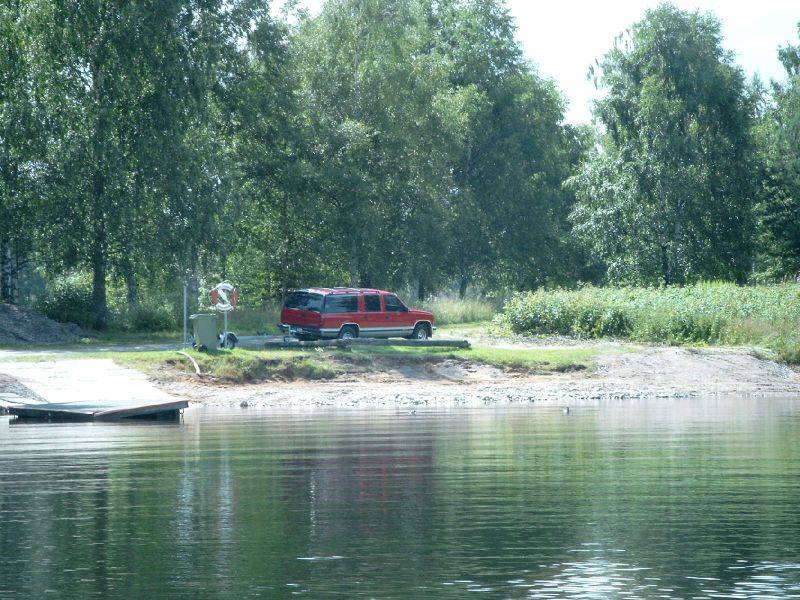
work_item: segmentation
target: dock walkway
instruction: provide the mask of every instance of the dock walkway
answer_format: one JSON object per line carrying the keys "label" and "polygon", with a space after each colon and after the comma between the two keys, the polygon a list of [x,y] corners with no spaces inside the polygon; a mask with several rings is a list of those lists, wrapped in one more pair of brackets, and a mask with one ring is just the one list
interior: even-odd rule
{"label": "dock walkway", "polygon": [[169,395],[159,390],[140,372],[120,366],[108,359],[67,360],[32,362],[0,362],[0,373],[13,377],[31,393],[24,396],[18,393],[0,398],[9,414],[25,418],[62,419],[88,421],[115,420],[136,417],[177,415],[180,410],[188,407],[188,402]]}

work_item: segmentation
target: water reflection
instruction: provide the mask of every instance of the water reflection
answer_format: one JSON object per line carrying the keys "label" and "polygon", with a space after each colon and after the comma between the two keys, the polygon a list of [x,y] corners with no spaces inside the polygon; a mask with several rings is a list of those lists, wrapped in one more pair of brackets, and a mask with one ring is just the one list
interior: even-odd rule
{"label": "water reflection", "polygon": [[500,597],[790,597],[800,593],[800,401],[727,398],[604,404],[576,409],[569,416],[554,408],[462,409],[410,415],[388,411],[190,412],[182,424],[153,423],[41,425],[0,423],[0,550],[6,575],[0,581],[0,597],[38,597],[50,592],[73,597],[234,597],[264,596],[461,597],[468,592]]}

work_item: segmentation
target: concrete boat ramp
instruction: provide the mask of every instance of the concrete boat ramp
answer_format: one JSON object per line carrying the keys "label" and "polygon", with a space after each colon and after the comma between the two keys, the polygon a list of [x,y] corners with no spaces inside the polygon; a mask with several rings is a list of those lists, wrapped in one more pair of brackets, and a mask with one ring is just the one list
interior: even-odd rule
{"label": "concrete boat ramp", "polygon": [[140,372],[120,366],[108,359],[79,359],[38,362],[0,362],[0,374],[9,376],[19,383],[8,392],[0,394],[0,406],[17,417],[53,420],[106,421],[128,418],[177,417],[181,410],[188,407],[187,401],[169,395],[159,390]]}

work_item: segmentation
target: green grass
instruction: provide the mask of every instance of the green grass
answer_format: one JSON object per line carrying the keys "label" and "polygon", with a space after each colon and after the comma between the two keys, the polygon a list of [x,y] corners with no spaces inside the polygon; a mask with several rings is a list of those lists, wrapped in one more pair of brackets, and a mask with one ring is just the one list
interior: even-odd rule
{"label": "green grass", "polygon": [[[434,364],[447,360],[454,360],[472,364],[494,366],[505,370],[531,374],[541,374],[574,371],[592,370],[601,351],[595,348],[507,349],[478,346],[471,349],[425,348],[415,347],[357,347],[349,351],[337,349],[313,350],[251,350],[247,349],[223,350],[207,353],[191,350],[187,351],[198,363],[203,373],[219,381],[231,383],[255,383],[267,381],[330,380],[341,374],[355,375],[390,371],[404,366]],[[189,360],[175,351],[85,351],[69,355],[70,359],[110,358],[119,364],[139,370],[158,379],[169,380],[177,377],[194,375],[194,368]],[[54,359],[53,353],[29,357],[20,357],[19,360],[45,361]]]}
{"label": "green grass", "polygon": [[491,320],[497,313],[497,307],[488,301],[479,299],[459,299],[443,297],[429,299],[421,303],[420,307],[433,313],[436,320],[437,326],[467,323],[473,323]]}
{"label": "green grass", "polygon": [[[297,351],[256,351],[235,349],[237,350],[222,350],[209,353],[192,350],[187,351],[198,363],[202,373],[225,382],[238,383],[254,383],[266,381],[320,380],[331,379],[339,373],[328,358],[314,353]],[[178,374],[194,375],[194,368],[190,361],[175,351],[158,351],[154,352],[119,352],[82,354],[81,357],[93,358],[98,357],[112,358],[119,364],[140,370],[152,376],[169,379]]]}
{"label": "green grass", "polygon": [[800,286],[792,284],[743,287],[728,283],[704,283],[685,287],[643,288],[586,288],[575,291],[559,290],[535,292],[515,295],[506,304],[497,321],[516,333],[539,335],[561,335],[585,338],[614,337],[652,343],[684,344],[743,345],[762,347],[772,352],[773,356],[794,364],[800,363]]}
{"label": "green grass", "polygon": [[[229,330],[233,331],[241,335],[250,335],[263,333],[272,334],[277,334],[279,330],[277,325],[280,321],[281,308],[279,304],[275,303],[259,307],[239,307],[229,315]],[[220,331],[222,327],[222,318],[220,317]]]}
{"label": "green grass", "polygon": [[352,354],[368,357],[374,361],[379,358],[383,366],[390,366],[392,362],[411,361],[427,362],[451,359],[532,373],[560,372],[592,369],[601,350],[594,348],[564,348],[538,349],[496,348],[484,346],[475,346],[469,349],[409,347],[353,347]]}

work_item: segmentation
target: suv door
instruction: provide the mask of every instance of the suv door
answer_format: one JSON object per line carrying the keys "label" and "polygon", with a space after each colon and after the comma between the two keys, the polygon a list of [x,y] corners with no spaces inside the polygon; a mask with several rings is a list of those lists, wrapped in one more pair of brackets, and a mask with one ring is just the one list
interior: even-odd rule
{"label": "suv door", "polygon": [[330,294],[325,297],[323,312],[323,325],[322,329],[323,337],[336,337],[343,326],[350,323],[358,324],[358,296],[355,294]]}
{"label": "suv door", "polygon": [[364,303],[363,316],[362,336],[375,337],[381,337],[384,329],[387,326],[385,322],[385,314],[382,307],[381,299],[379,294],[364,294],[362,298]]}
{"label": "suv door", "polygon": [[383,296],[387,327],[386,337],[396,337],[409,335],[413,332],[414,323],[410,322],[409,310],[395,294],[385,294]]}

